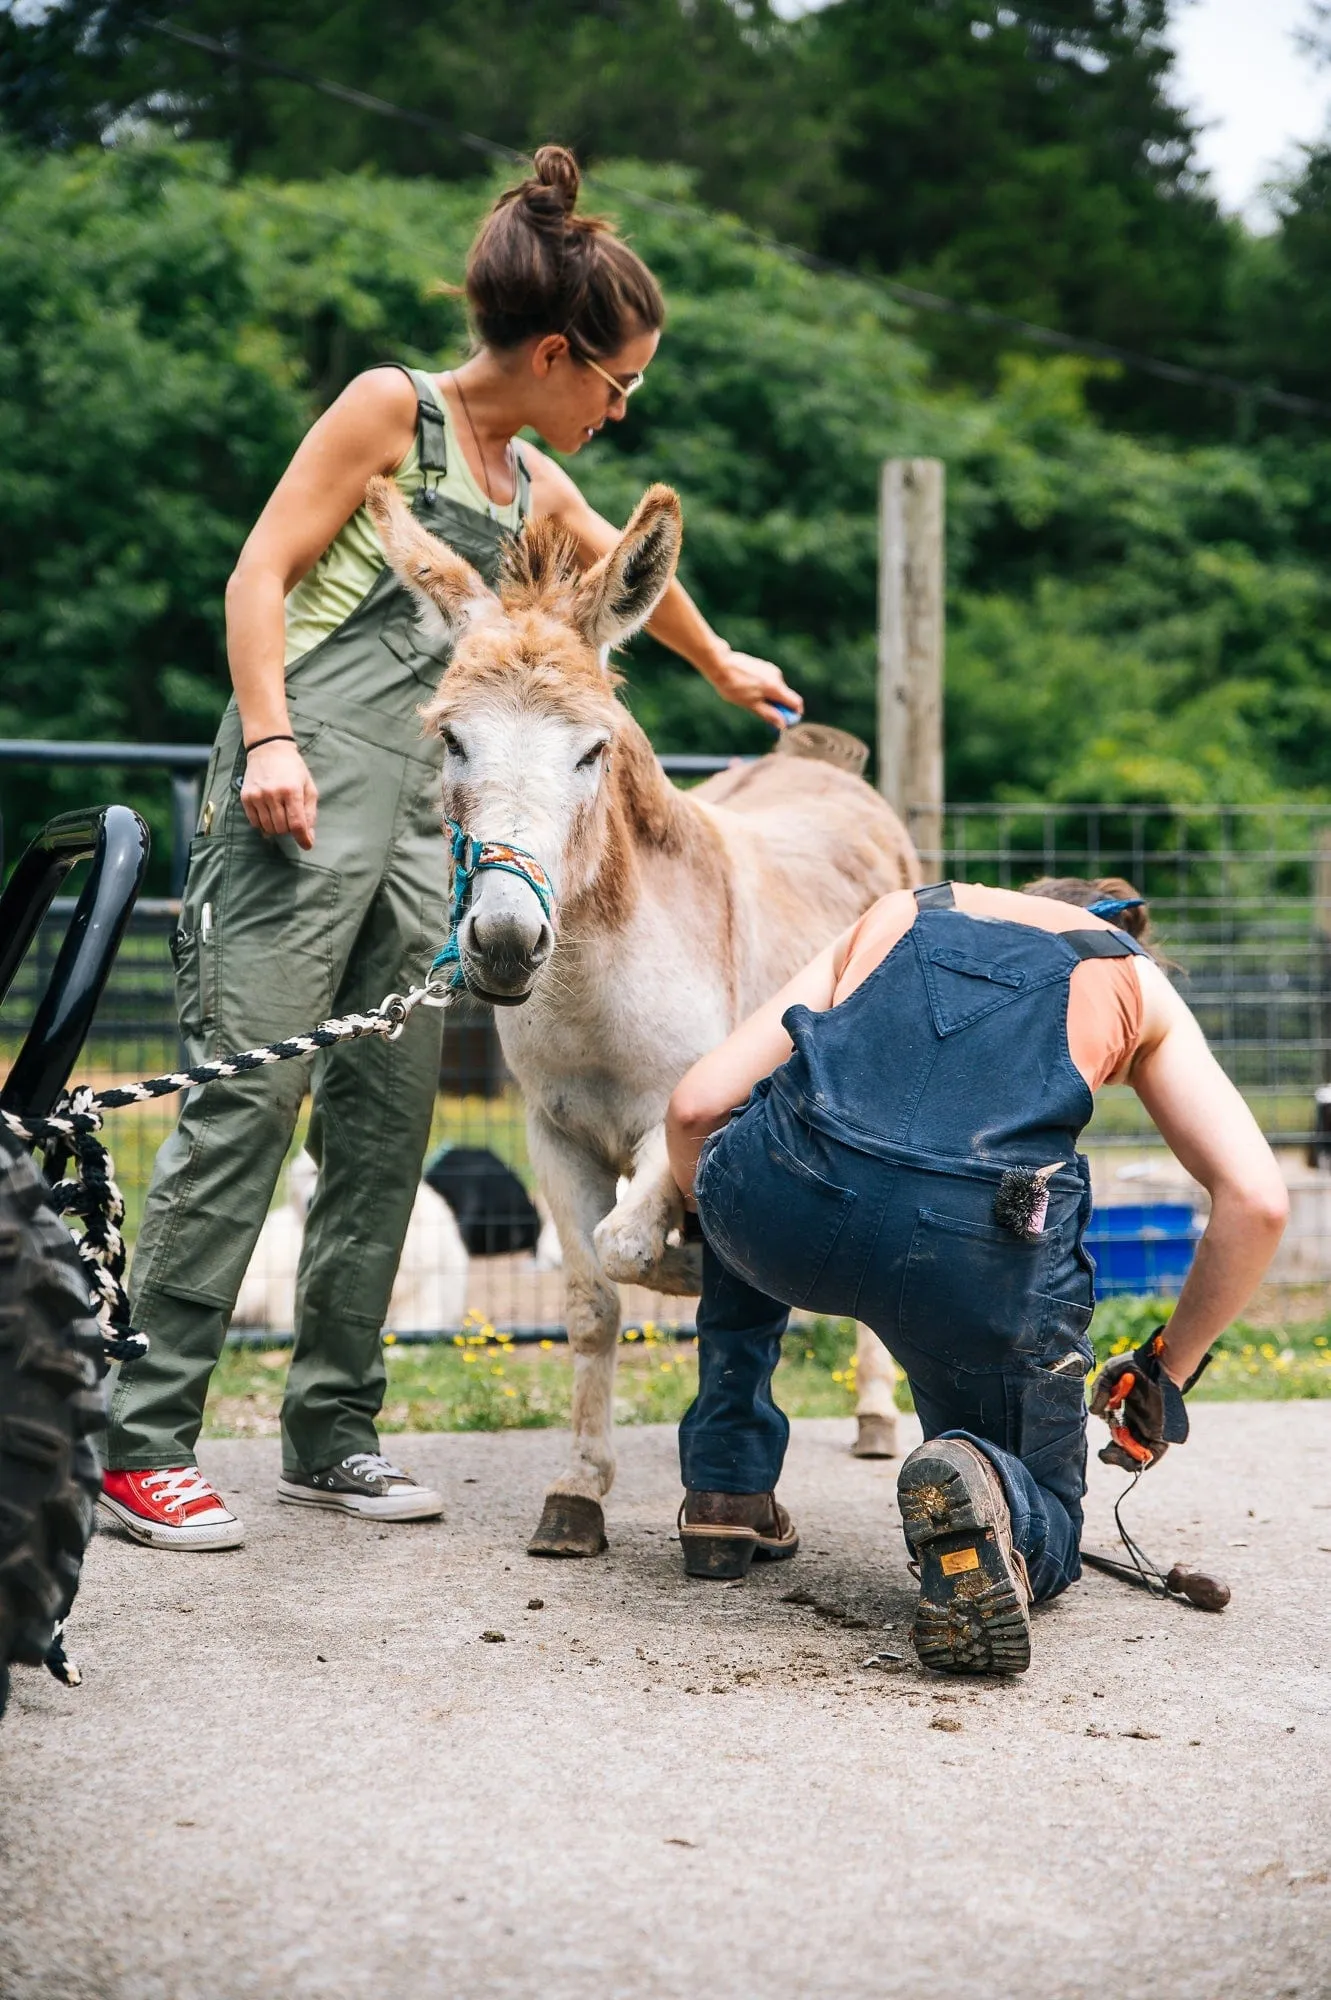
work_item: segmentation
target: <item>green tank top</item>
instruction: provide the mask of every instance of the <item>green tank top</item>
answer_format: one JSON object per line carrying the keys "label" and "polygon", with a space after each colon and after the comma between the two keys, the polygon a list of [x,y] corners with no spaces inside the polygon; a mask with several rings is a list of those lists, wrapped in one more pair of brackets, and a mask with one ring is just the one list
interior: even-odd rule
{"label": "green tank top", "polygon": [[[285,664],[288,669],[343,624],[367,597],[386,566],[383,550],[366,508],[362,505],[343,527],[321,557],[287,596],[285,604]],[[441,501],[450,500],[516,534],[525,513],[526,466],[515,446],[517,476],[513,500],[504,508],[493,505],[473,478],[458,442],[450,410],[433,377],[413,369],[409,374],[420,396],[427,393],[438,408],[442,425],[445,469],[437,476],[434,489]],[[393,478],[409,505],[415,500],[423,487],[419,430]]]}

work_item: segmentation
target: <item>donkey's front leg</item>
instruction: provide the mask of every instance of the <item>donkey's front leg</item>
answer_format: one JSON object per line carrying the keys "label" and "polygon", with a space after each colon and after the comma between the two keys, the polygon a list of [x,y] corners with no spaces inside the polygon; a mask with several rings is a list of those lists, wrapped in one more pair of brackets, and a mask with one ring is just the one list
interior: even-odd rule
{"label": "donkey's front leg", "polygon": [[574,1365],[569,1465],[548,1490],[537,1530],[528,1545],[529,1555],[569,1557],[599,1555],[607,1546],[601,1501],[613,1482],[615,1467],[613,1444],[613,1388],[619,1332],[620,1304],[617,1288],[602,1273],[592,1244],[593,1229],[615,1200],[614,1171],[577,1146],[536,1112],[528,1120],[532,1158],[559,1234],[566,1277],[566,1324]]}
{"label": "donkey's front leg", "polygon": [[857,1324],[856,1371],[857,1393],[857,1437],[851,1454],[864,1458],[891,1458],[898,1455],[897,1416],[893,1394],[897,1378],[897,1369],[886,1347],[873,1330],[862,1324]]}

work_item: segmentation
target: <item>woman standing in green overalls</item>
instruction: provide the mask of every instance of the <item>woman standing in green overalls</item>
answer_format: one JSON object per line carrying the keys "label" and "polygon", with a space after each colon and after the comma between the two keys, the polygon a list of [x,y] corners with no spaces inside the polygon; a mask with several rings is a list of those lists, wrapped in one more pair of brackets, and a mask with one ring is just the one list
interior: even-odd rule
{"label": "woman standing in green overalls", "polygon": [[[619,539],[551,459],[514,438],[529,426],[562,453],[573,453],[624,412],[660,341],[663,301],[650,271],[602,220],[577,215],[578,167],[562,148],[538,151],[534,176],[500,198],[470,251],[465,289],[481,345],[462,367],[441,376],[388,366],[358,376],[307,435],[247,541],[227,590],[228,649],[234,688],[209,768],[175,950],[181,1029],[191,1060],[300,1033],[330,1014],[363,1010],[420,979],[446,929],[447,854],[439,823],[437,746],[422,737],[417,711],[448,661],[423,643],[411,601],[387,566],[362,501],[371,474],[391,474],[419,519],[494,581],[504,547],[529,514],[557,517],[590,564]],[[380,1336],[427,1142],[440,1062],[441,1014],[417,1009],[396,1045],[368,1039],[315,1057],[309,1148],[321,1167],[300,1258],[294,1350],[282,1413],[284,1499],[395,1521],[435,1516],[443,1503],[380,1455],[375,1425],[385,1385]],[[244,1529],[193,1462],[208,1382],[295,1128],[312,1065],[294,1061],[192,1092],[156,1163],[131,1274],[134,1324],[150,1337],[148,1355],[123,1370],[113,1400],[103,1507],[142,1544],[203,1549],[238,1546]],[[649,628],[732,701],[778,724],[803,706],[774,666],[729,649],[674,584]]]}

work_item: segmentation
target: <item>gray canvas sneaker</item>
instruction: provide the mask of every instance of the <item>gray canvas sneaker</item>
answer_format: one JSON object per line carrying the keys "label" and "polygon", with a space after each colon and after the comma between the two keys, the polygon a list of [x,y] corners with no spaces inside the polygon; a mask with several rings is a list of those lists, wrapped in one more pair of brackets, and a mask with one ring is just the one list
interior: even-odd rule
{"label": "gray canvas sneaker", "polygon": [[441,1494],[416,1483],[413,1477],[379,1453],[359,1452],[320,1472],[285,1474],[278,1481],[278,1499],[291,1504],[324,1507],[384,1521],[410,1521],[436,1518],[443,1513],[443,1500]]}

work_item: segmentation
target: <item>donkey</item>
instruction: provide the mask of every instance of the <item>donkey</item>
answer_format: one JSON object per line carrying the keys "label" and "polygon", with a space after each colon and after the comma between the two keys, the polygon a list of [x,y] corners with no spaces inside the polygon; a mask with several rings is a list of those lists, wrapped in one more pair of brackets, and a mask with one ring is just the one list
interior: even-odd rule
{"label": "donkey", "polygon": [[[518,864],[477,873],[456,937],[468,989],[495,1007],[501,1050],[525,1097],[531,1158],[564,1247],[569,1341],[575,1358],[570,1460],[548,1493],[530,1553],[593,1556],[606,1547],[602,1501],[614,1479],[612,1391],[621,1317],[616,1280],[689,1296],[700,1290],[700,1254],[683,1240],[683,1207],[666,1165],[662,1122],[670,1093],[684,1071],[883,893],[920,880],[914,850],[897,816],[860,777],[799,756],[766,757],[686,793],[673,787],[617,693],[607,654],[647,622],[674,574],[682,534],[679,499],[663,485],[646,492],[615,549],[584,573],[569,539],[555,524],[533,521],[510,554],[496,595],[462,557],[417,525],[389,481],[372,480],[366,498],[389,561],[418,599],[424,644],[453,646],[452,662],[422,717],[443,742],[443,809],[475,841],[499,843]],[[890,1451],[892,1363],[871,1333],[859,1341],[867,1415],[881,1418],[878,1456]]]}

